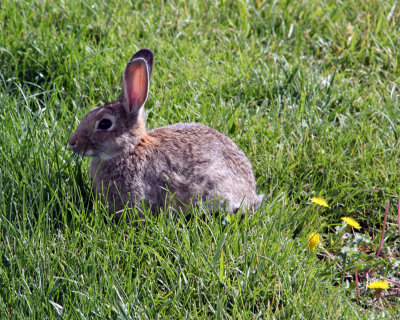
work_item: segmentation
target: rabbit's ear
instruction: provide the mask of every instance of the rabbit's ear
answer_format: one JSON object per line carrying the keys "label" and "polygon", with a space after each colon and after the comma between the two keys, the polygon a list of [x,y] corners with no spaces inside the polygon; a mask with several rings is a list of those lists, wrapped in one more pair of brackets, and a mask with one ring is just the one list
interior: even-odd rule
{"label": "rabbit's ear", "polygon": [[[152,66],[153,56],[151,51],[147,49],[143,49],[134,55],[128,64],[124,72],[122,97],[125,110],[128,114],[134,113],[136,114],[146,101],[148,96],[148,92],[150,81]],[[150,63],[149,67],[148,61]]]}
{"label": "rabbit's ear", "polygon": [[135,53],[134,55],[131,59],[130,62],[138,58],[142,58],[147,61],[146,62],[148,67],[148,71],[149,77],[151,80],[153,65],[153,56],[154,58],[153,52],[149,49],[142,49]]}

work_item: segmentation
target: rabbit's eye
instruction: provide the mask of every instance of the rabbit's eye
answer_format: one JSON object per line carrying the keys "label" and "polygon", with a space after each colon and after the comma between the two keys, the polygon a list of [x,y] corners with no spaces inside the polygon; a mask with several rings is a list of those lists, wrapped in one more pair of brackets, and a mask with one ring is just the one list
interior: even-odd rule
{"label": "rabbit's eye", "polygon": [[105,130],[109,129],[112,125],[112,121],[108,119],[102,119],[98,124],[98,129],[102,129]]}

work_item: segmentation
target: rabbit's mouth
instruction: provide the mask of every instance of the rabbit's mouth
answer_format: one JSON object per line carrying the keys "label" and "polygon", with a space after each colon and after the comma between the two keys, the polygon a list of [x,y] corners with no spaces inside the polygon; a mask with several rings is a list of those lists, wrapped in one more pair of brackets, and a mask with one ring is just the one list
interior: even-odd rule
{"label": "rabbit's mouth", "polygon": [[85,157],[95,157],[100,158],[103,160],[108,160],[114,158],[114,157],[119,154],[115,154],[115,152],[111,152],[110,148],[107,148],[107,150],[103,150],[100,148],[96,148],[89,143],[81,144],[77,143],[73,144],[70,140],[70,147],[74,153],[78,154]]}
{"label": "rabbit's mouth", "polygon": [[95,153],[96,153],[90,140],[90,138],[84,137],[83,137],[76,132],[70,136],[69,141],[69,145],[73,152],[82,156],[85,156],[92,157],[96,155]]}
{"label": "rabbit's mouth", "polygon": [[75,140],[72,135],[69,141],[70,148],[71,148],[73,152],[82,156],[86,156],[91,157],[96,156],[96,155],[94,151],[87,143],[83,144],[76,140]]}
{"label": "rabbit's mouth", "polygon": [[71,147],[71,148],[73,152],[82,156],[93,157],[97,155],[92,149],[84,148],[85,149],[76,148],[72,146]]}

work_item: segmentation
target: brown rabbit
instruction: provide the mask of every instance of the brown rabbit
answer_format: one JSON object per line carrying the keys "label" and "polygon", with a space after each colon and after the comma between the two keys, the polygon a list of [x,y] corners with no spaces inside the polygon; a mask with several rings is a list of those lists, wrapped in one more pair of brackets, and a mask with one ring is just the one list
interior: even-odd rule
{"label": "brown rabbit", "polygon": [[260,204],[261,198],[256,193],[256,185],[250,162],[245,155],[230,138],[213,129],[197,123],[180,123],[152,130],[147,133],[145,126],[144,105],[147,100],[153,64],[153,52],[148,49],[142,49],[131,58],[123,74],[123,86],[121,98],[117,101],[92,109],[82,120],[77,129],[70,137],[69,143],[73,151],[81,155],[93,157],[90,166],[90,172],[95,191],[107,197],[110,212],[115,214],[115,218],[118,220],[125,206],[138,204],[138,209],[142,200],[148,206],[157,207],[174,198],[174,205],[183,209],[191,203],[195,203],[200,200],[212,210],[222,207],[233,213],[240,209],[254,210]]}

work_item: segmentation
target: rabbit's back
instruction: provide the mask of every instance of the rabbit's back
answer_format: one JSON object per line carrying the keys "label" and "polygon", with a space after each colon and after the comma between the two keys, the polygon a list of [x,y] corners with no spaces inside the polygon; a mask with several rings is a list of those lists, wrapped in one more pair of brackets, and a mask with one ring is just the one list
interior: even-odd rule
{"label": "rabbit's back", "polygon": [[[207,180],[207,177],[221,177],[242,180],[247,188],[255,189],[256,187],[251,165],[245,154],[238,147],[232,140],[218,131],[198,123],[178,123],[168,126],[155,129],[149,132],[148,136],[155,139],[158,143],[157,149],[165,155],[168,155],[175,165],[175,169],[179,168],[183,174],[195,182],[201,183],[202,179]],[[220,183],[224,181],[207,181],[211,183]]]}

